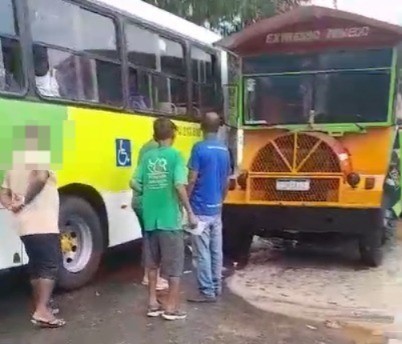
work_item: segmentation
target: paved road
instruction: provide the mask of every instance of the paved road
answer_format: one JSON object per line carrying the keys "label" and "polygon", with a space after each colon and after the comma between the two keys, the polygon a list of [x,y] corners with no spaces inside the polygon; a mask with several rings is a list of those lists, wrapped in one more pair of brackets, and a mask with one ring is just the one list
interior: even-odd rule
{"label": "paved road", "polygon": [[[181,322],[169,323],[159,319],[147,319],[144,315],[146,300],[146,291],[139,283],[141,276],[138,260],[138,249],[130,246],[121,252],[115,253],[106,259],[103,270],[93,284],[73,293],[59,295],[57,299],[62,309],[62,313],[68,324],[67,328],[55,330],[38,330],[31,326],[27,312],[29,305],[29,291],[20,280],[3,287],[0,296],[0,344],[80,344],[85,343],[108,344],[151,344],[155,343],[196,344],[220,343],[225,344],[282,344],[339,344],[354,343],[338,331],[327,329],[319,325],[272,314],[258,310],[227,291],[221,301],[214,305],[185,306],[189,314],[188,320]],[[183,297],[194,285],[192,274],[187,274],[185,278]],[[317,327],[308,329],[307,325]]]}

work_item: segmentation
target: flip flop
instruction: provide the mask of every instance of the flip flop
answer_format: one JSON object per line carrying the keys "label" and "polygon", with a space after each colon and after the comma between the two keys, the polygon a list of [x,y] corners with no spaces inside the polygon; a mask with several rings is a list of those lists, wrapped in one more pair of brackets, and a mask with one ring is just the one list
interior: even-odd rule
{"label": "flip flop", "polygon": [[147,311],[147,317],[158,317],[164,313],[164,311],[162,307],[160,306],[158,307],[149,307]]}
{"label": "flip flop", "polygon": [[66,325],[66,322],[62,319],[58,319],[56,318],[52,320],[48,321],[46,321],[39,319],[32,318],[31,320],[32,324],[41,328],[46,328],[51,329],[56,328],[60,328]]}
{"label": "flip flop", "polygon": [[179,310],[172,312],[163,312],[162,317],[166,320],[171,321],[182,320],[186,319],[187,315],[187,313],[182,311],[177,311]]}

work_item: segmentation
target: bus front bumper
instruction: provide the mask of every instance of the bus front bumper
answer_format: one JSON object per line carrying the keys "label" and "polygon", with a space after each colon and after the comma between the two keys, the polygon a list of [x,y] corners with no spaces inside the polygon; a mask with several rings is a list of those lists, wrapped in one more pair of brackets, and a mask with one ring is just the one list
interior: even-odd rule
{"label": "bus front bumper", "polygon": [[383,227],[383,211],[379,208],[370,208],[366,209],[350,208],[320,207],[302,207],[280,206],[252,205],[244,205],[224,204],[223,211],[223,221],[224,231],[228,234],[234,229],[235,232],[239,230],[239,225],[246,231],[261,235],[274,236],[283,234],[287,232],[306,233],[339,233],[354,236],[364,234],[370,231]]}

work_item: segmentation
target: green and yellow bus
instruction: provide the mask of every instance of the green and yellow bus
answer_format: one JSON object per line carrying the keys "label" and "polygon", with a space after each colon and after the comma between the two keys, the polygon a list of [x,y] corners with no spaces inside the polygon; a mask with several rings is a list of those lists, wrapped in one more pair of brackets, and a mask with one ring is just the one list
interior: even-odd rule
{"label": "green and yellow bus", "polygon": [[[88,282],[97,270],[102,253],[108,248],[140,238],[141,234],[138,220],[131,209],[131,193],[128,183],[135,166],[139,148],[152,137],[152,121],[157,116],[168,116],[176,121],[179,129],[176,145],[187,158],[191,147],[201,136],[197,120],[205,111],[218,111],[222,110],[221,85],[225,81],[226,55],[211,44],[221,38],[217,34],[141,1],[130,0],[1,0],[0,8],[0,180],[12,163],[13,152],[23,150],[25,127],[34,125],[44,129],[39,144],[44,146],[50,142],[52,165],[58,176],[61,200],[60,213],[60,226],[62,233],[63,267],[60,282],[61,287],[68,289],[79,287]],[[27,264],[27,257],[13,227],[12,216],[5,210],[0,208],[0,271]]]}
{"label": "green and yellow bus", "polygon": [[327,241],[340,234],[358,239],[362,260],[371,267],[381,264],[383,248],[394,218],[400,214],[400,168],[399,163],[400,139],[398,124],[402,114],[402,27],[346,12],[315,6],[304,6],[290,12],[260,21],[238,33],[220,41],[216,45],[232,53],[241,66],[236,82],[230,79],[232,122],[240,127],[242,140],[237,142],[239,171],[237,180],[229,194],[224,209],[225,234],[224,239],[226,253],[236,260],[246,262],[252,236],[256,234],[267,237],[279,237],[293,240],[300,237],[316,239],[318,234]]}

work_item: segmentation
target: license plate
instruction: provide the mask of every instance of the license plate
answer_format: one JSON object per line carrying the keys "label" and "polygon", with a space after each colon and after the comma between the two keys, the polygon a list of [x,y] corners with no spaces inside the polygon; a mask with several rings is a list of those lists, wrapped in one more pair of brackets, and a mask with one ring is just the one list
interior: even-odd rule
{"label": "license plate", "polygon": [[306,179],[300,180],[302,179],[297,179],[299,180],[277,180],[276,183],[276,190],[281,191],[306,191],[310,190],[310,180]]}

